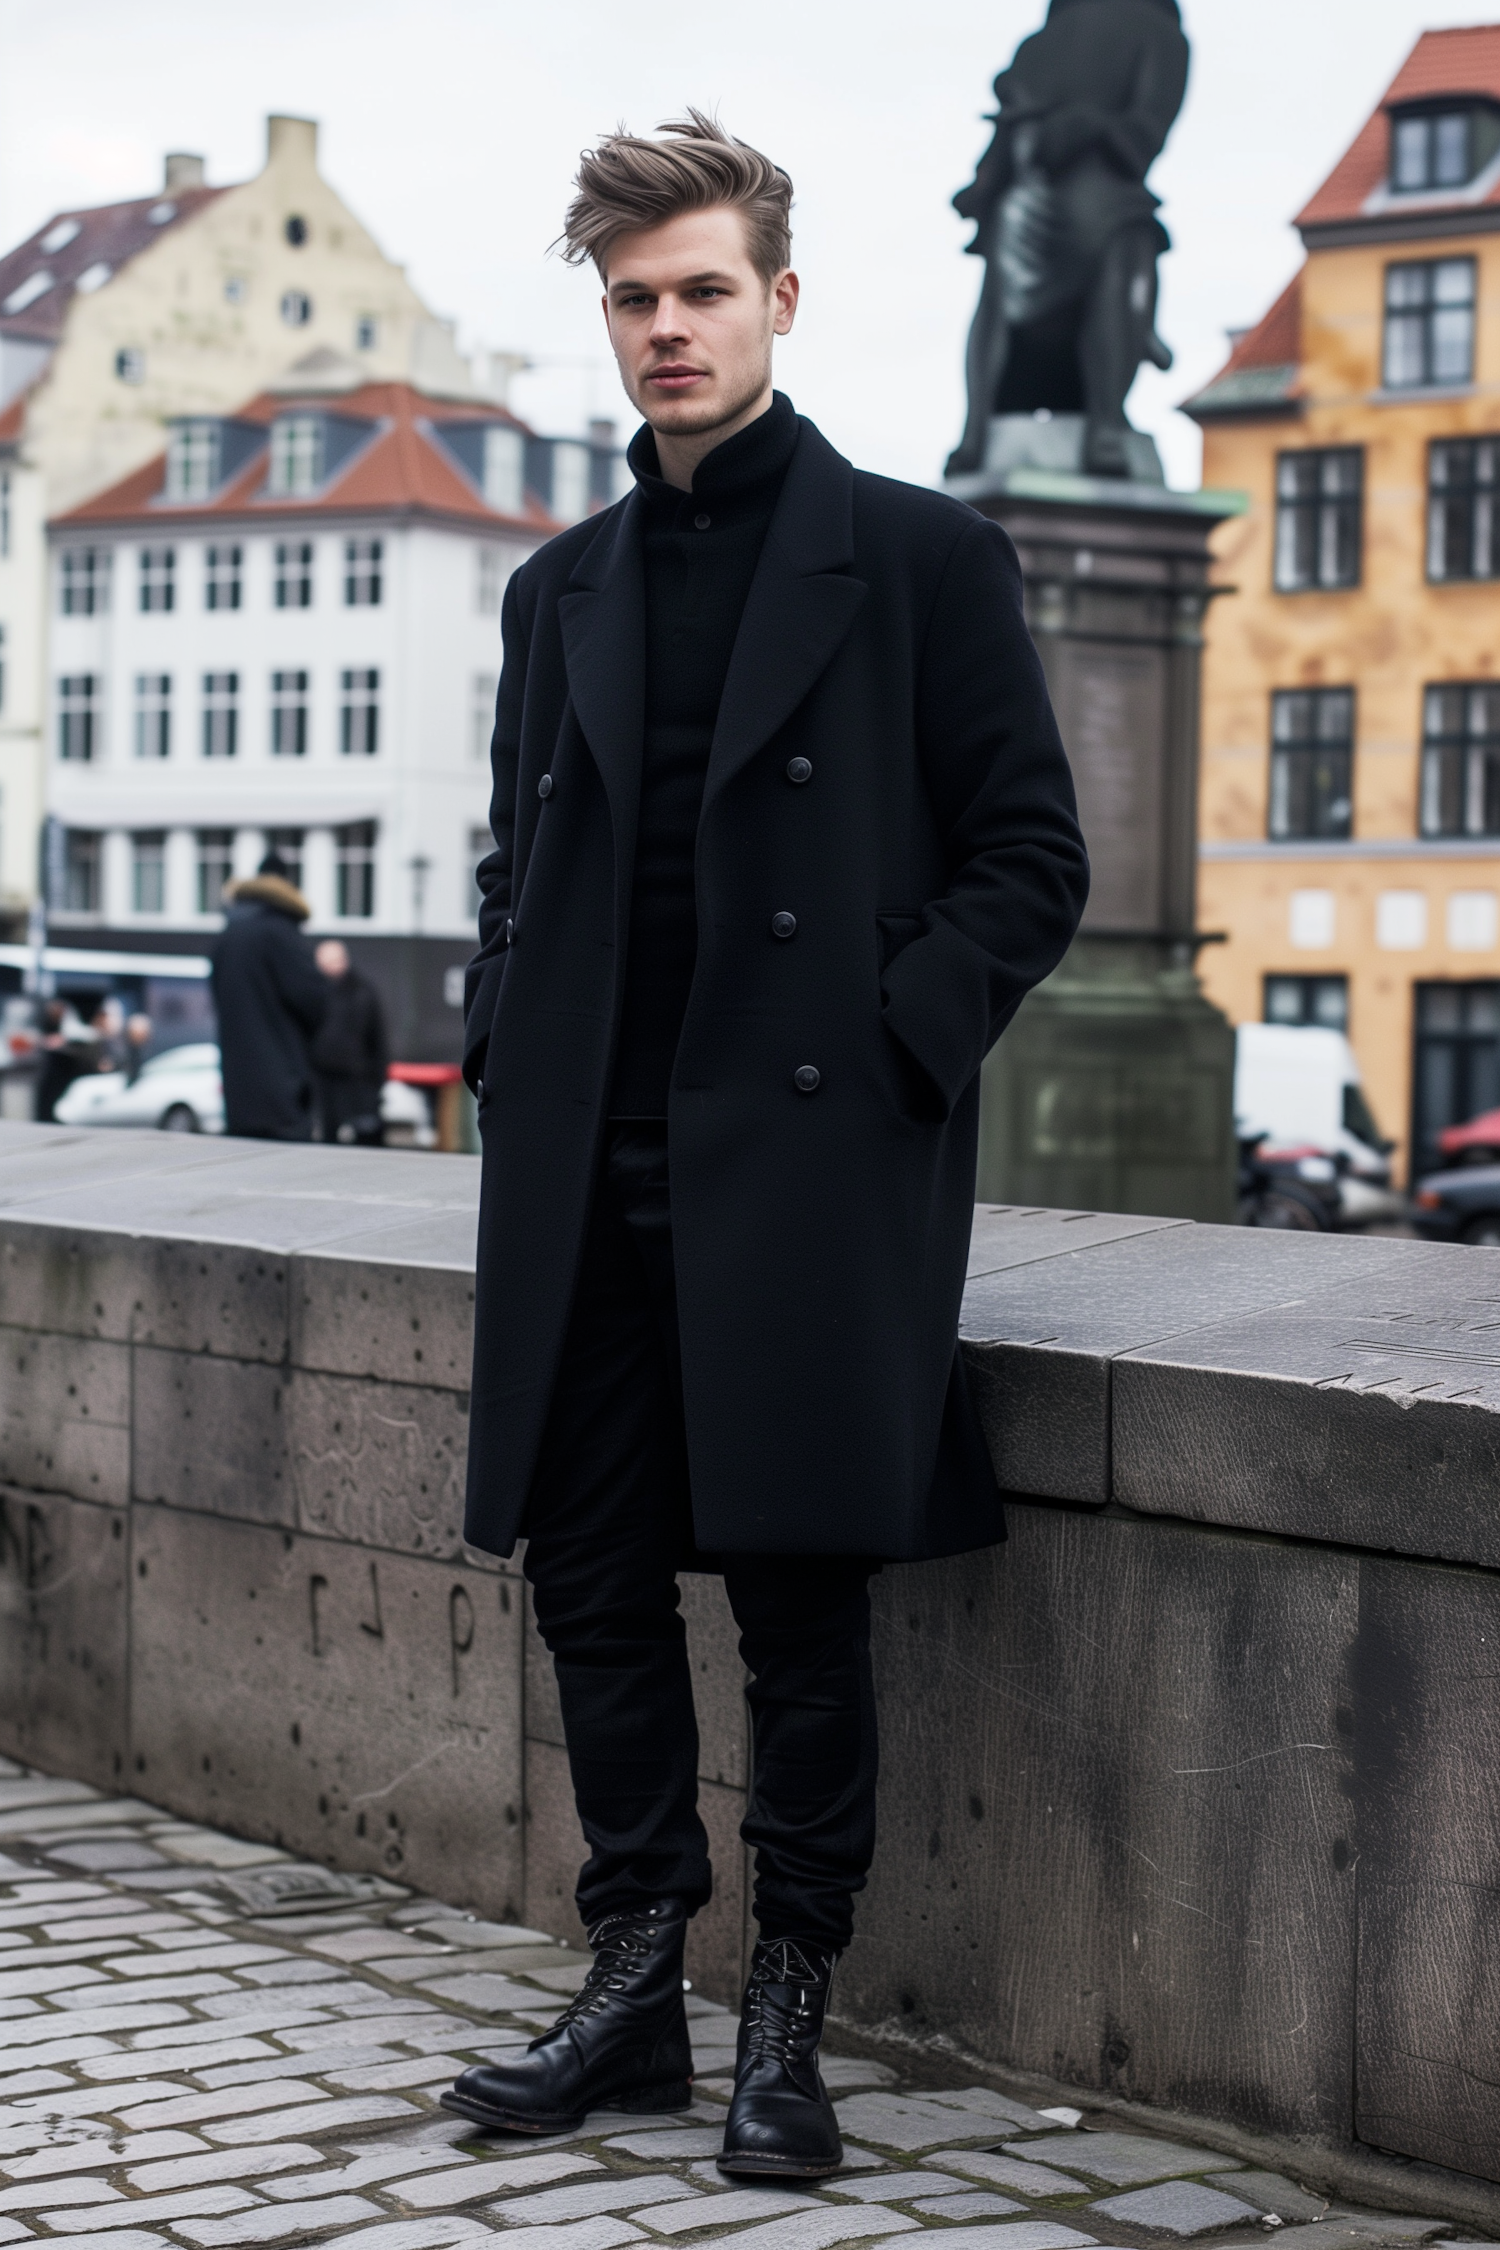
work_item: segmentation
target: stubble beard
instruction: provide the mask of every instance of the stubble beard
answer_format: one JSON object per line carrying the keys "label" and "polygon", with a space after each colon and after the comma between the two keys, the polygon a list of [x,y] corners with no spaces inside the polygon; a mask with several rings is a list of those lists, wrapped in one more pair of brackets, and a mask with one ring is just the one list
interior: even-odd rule
{"label": "stubble beard", "polygon": [[652,429],[670,436],[696,436],[732,422],[762,395],[771,379],[771,356],[768,349],[758,369],[748,372],[729,395],[716,398],[655,396],[644,381],[636,405]]}

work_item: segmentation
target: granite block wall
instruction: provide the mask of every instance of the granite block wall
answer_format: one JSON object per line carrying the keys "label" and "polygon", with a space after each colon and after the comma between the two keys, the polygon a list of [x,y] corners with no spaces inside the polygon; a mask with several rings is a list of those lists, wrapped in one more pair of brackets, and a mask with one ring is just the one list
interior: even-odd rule
{"label": "granite block wall", "polygon": [[[887,1569],[874,1590],[882,1723],[881,1852],[838,1989],[842,2015],[870,2031],[945,2041],[1002,2066],[1332,2151],[1374,2148],[1500,2183],[1500,2105],[1491,2052],[1500,1973],[1500,1374],[1491,1339],[1500,1253],[1361,1239],[1297,1238],[1118,1216],[982,1209],[976,1215],[963,1338],[1010,1518],[1010,1544],[940,1564]],[[553,1683],[518,1568],[462,1547],[476,1161],[0,1125],[0,1749],[343,1867],[384,1871],[488,1915],[577,1936],[571,1891],[581,1849]],[[693,1577],[682,1588],[702,1728],[701,1790],[719,1891],[694,1928],[691,1974],[713,1996],[735,1998],[753,1928],[739,1827],[750,1758],[739,1657],[719,1582]]]}

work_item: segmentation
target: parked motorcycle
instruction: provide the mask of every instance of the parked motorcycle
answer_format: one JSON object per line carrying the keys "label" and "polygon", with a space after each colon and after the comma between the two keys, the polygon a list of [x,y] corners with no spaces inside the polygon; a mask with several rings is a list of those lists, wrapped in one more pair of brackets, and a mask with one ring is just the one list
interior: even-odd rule
{"label": "parked motorcycle", "polygon": [[1239,1139],[1237,1224],[1294,1231],[1334,1231],[1338,1224],[1342,1202],[1339,1160],[1315,1150],[1265,1150],[1268,1134],[1261,1132]]}

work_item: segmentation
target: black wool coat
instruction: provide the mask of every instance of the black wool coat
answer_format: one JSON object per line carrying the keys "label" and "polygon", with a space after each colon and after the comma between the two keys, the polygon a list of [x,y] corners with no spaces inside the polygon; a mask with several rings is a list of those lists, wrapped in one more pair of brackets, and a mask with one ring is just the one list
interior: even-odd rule
{"label": "black wool coat", "polygon": [[234,885],[228,895],[226,926],[212,952],[212,991],[218,1021],[227,1133],[251,1137],[302,1139],[310,1136],[312,1091],[308,1041],[325,1018],[328,985],[299,926],[310,910],[296,888],[276,876],[261,876]]}
{"label": "black wool coat", "polygon": [[[703,1551],[935,1556],[1003,1538],[1001,1503],[957,1362],[957,1326],[972,1220],[981,1062],[1027,991],[1057,964],[1078,923],[1088,883],[1070,776],[1022,609],[1019,569],[1005,533],[950,498],[855,471],[805,420],[742,616],[709,759],[696,852],[697,960],[668,1102],[673,1229],[695,1534]],[[520,1532],[567,1321],[602,1140],[620,1010],[643,739],[644,608],[640,497],[635,495],[551,540],[509,581],[493,759],[495,852],[479,866],[481,948],[468,973],[464,1072],[479,1096],[483,1167],[466,1531],[470,1544],[506,1555]]]}

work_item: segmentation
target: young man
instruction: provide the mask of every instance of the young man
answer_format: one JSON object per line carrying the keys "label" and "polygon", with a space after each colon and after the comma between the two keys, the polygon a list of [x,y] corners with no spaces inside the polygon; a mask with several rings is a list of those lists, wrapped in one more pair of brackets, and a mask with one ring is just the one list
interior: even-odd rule
{"label": "young man", "polygon": [[876,1755],[867,1584],[881,1559],[946,1555],[1002,1539],[1002,1509],[955,1345],[973,1203],[980,1063],[1021,1000],[1067,948],[1088,886],[1070,779],[1022,612],[1019,573],[1006,536],[951,499],[855,472],[771,385],[772,340],[793,326],[788,178],[694,112],[653,141],[616,134],[583,159],[564,254],[596,265],[623,385],[647,421],[629,449],[636,491],[543,547],[510,581],[493,761],[495,853],[481,865],[481,949],[469,971],[465,1070],[479,1097],[484,1155],[467,1539],[502,1555],[524,1534],[537,1623],[554,1659],[587,1858],[576,1894],[596,1960],[577,2002],[525,2053],[463,2073],[446,2104],[495,2129],[557,2133],[594,2107],[669,2109],[687,2104],[691,2064],[682,1999],[683,1928],[712,1888],[696,1793],[697,1736],[675,1573],[721,1569],[750,1677],[755,1767],[743,1835],[756,1851],[755,1946],[721,2168],[736,2175],[816,2176],[837,2168],[841,2143],[815,2060],[832,1977],[873,1852]]}

